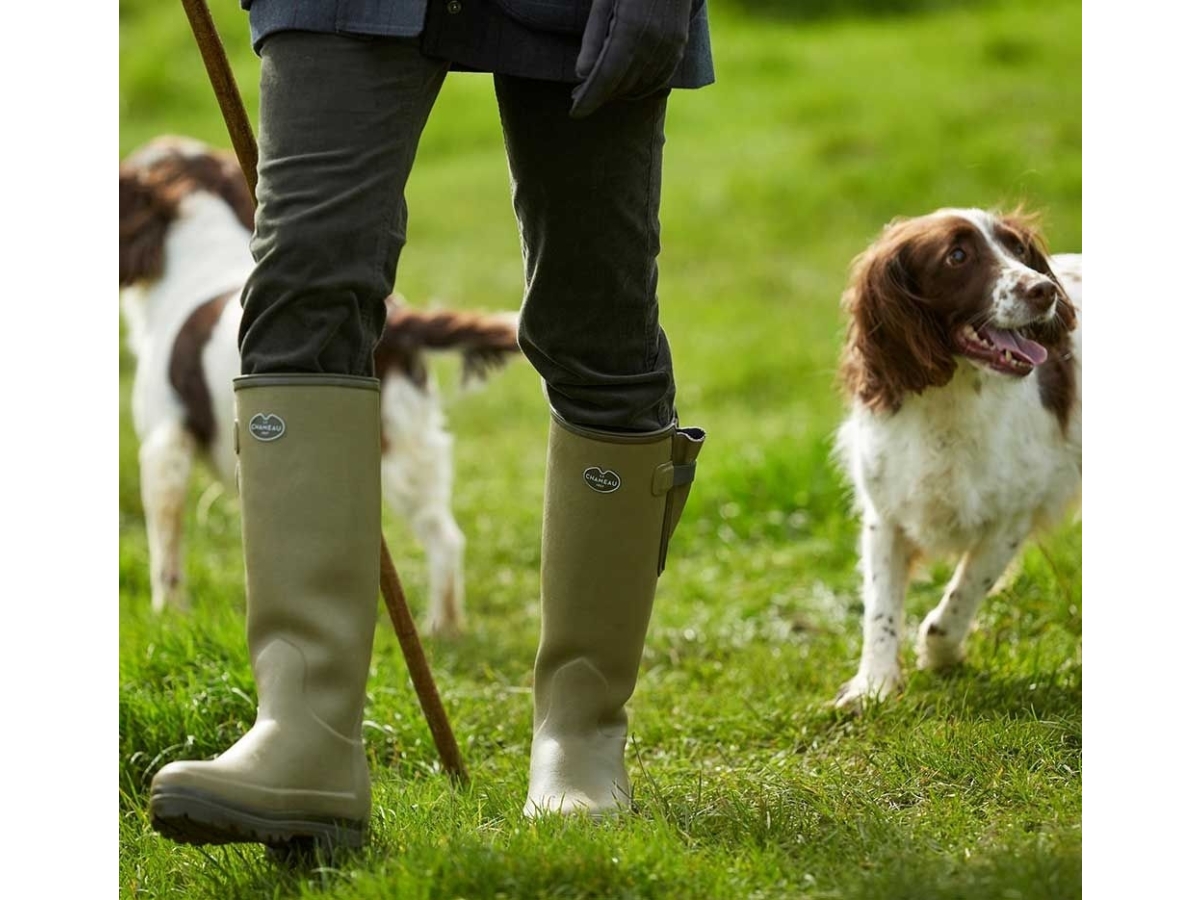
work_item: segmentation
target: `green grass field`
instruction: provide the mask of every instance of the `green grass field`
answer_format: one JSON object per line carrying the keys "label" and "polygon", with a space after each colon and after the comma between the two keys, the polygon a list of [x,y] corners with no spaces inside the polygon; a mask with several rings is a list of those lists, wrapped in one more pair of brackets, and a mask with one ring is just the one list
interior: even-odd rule
{"label": "green grass field", "polygon": [[[944,206],[1025,204],[1041,211],[1052,250],[1081,250],[1081,6],[1058,0],[961,4],[883,18],[829,17],[748,16],[750,6],[713,0],[717,85],[673,96],[668,123],[660,297],[675,356],[681,417],[711,434],[659,594],[632,710],[631,770],[640,813],[617,823],[527,822],[521,817],[531,725],[531,668],[537,641],[538,560],[546,410],[534,372],[516,361],[478,392],[458,392],[453,360],[437,365],[456,446],[455,512],[466,535],[469,627],[462,639],[425,644],[473,779],[456,790],[443,775],[382,607],[368,692],[366,736],[374,780],[373,842],[367,851],[315,870],[279,869],[254,846],[202,849],[175,847],[150,830],[144,810],[150,776],[168,760],[216,755],[250,726],[256,705],[244,640],[244,601],[236,497],[208,495],[206,473],[196,474],[185,570],[194,607],[190,616],[151,614],[135,442],[127,412],[133,361],[121,349],[119,884],[122,897],[537,898],[1069,898],[1081,896],[1082,753],[1081,526],[1071,523],[1027,548],[1017,577],[985,605],[962,672],[943,678],[916,671],[910,643],[904,696],[853,718],[827,706],[856,664],[859,645],[855,541],[847,489],[830,462],[830,438],[842,409],[834,378],[842,327],[837,305],[849,262],[889,218]],[[425,134],[408,195],[411,219],[397,287],[412,303],[507,310],[520,304],[523,276],[499,124],[487,76],[451,76]],[[178,5],[121,0],[121,154],[163,131],[229,143]],[[385,530],[417,616],[425,609],[425,564],[403,524],[385,512]],[[253,117],[257,68],[236,3],[215,10]],[[950,568],[938,562],[912,585],[909,633],[936,601]]]}

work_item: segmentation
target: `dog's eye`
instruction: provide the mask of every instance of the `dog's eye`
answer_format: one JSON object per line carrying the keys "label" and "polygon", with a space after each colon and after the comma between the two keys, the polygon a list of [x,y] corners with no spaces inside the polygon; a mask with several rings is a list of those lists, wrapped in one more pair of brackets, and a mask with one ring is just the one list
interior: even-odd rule
{"label": "dog's eye", "polygon": [[1028,257],[1028,248],[1022,243],[1018,242],[1014,242],[1013,251],[1017,258],[1024,260]]}
{"label": "dog's eye", "polygon": [[946,262],[952,266],[959,266],[966,262],[967,258],[966,252],[961,247],[956,247],[950,251],[946,258]]}

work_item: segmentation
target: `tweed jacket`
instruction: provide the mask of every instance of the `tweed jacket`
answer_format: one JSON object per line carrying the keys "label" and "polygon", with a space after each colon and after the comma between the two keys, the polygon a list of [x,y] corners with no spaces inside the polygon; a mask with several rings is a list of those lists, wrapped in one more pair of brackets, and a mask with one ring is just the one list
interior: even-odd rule
{"label": "tweed jacket", "polygon": [[[574,83],[580,81],[573,71],[592,0],[240,0],[242,7],[249,10],[252,41],[257,52],[270,34],[287,29],[369,36],[420,37],[422,50],[429,56],[448,60],[456,69],[499,73],[537,79]],[[705,0],[694,0],[687,49],[671,81],[671,87],[694,88],[710,84],[714,77]]]}

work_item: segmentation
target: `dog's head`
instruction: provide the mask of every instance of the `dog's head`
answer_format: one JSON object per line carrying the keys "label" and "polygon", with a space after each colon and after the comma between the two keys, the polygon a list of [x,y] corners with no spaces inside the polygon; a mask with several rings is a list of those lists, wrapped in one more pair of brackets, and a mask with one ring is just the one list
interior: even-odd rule
{"label": "dog's head", "polygon": [[1006,378],[1024,378],[1066,344],[1077,319],[1074,308],[1050,267],[1045,243],[1033,217],[1020,211],[1002,214],[975,209],[944,209],[919,218],[893,220],[874,243],[853,262],[849,286],[841,299],[850,321],[840,372],[846,391],[874,411],[897,410],[905,395],[948,384],[962,358],[987,373]]}
{"label": "dog's head", "polygon": [[225,200],[238,218],[250,230],[253,226],[254,203],[236,159],[231,153],[214,150],[201,142],[179,137],[160,137],[139,148],[120,163],[120,287],[160,277],[164,262],[164,246],[169,226],[180,216],[182,202],[195,192],[206,191]]}

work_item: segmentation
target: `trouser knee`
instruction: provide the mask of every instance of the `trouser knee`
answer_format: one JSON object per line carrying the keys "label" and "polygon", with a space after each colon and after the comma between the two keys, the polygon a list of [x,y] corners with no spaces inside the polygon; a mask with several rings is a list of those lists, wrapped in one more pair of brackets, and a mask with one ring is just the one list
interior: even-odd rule
{"label": "trouser knee", "polygon": [[640,316],[636,322],[614,318],[603,328],[589,328],[584,320],[573,321],[569,311],[556,314],[545,312],[545,308],[527,302],[522,310],[518,331],[518,344],[542,379],[549,404],[569,423],[583,427],[622,432],[645,432],[659,429],[675,420],[673,369],[669,344],[654,315],[650,327],[644,328]]}

